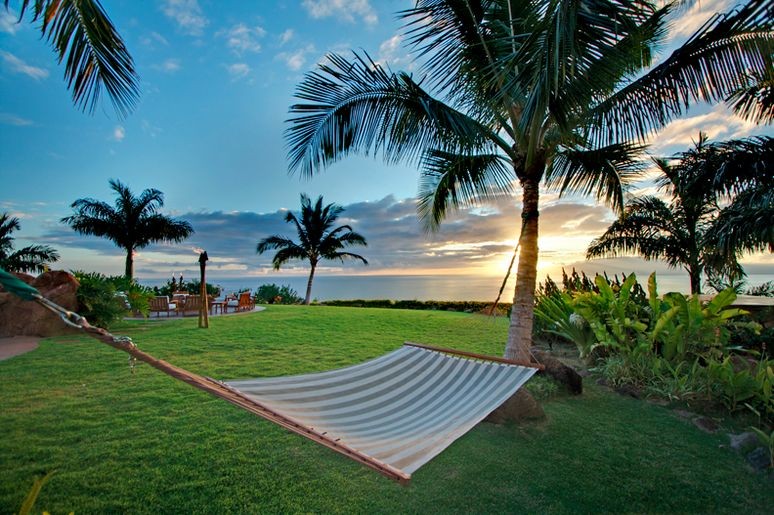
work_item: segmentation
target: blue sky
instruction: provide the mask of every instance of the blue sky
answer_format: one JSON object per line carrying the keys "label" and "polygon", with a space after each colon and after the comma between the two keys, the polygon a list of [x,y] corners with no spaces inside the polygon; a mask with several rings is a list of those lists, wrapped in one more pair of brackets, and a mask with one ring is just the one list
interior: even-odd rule
{"label": "blue sky", "polygon": [[[141,100],[136,110],[124,121],[117,118],[106,101],[92,117],[74,109],[53,54],[30,22],[15,23],[19,2],[11,2],[12,13],[0,13],[0,211],[8,211],[22,219],[17,244],[42,243],[54,245],[63,255],[59,267],[119,274],[123,269],[122,252],[106,241],[78,236],[57,221],[70,213],[69,204],[79,196],[112,200],[107,179],[118,178],[138,193],[151,186],[165,192],[165,212],[190,220],[197,234],[181,245],[155,245],[139,252],[136,265],[138,277],[166,277],[173,271],[191,273],[197,268],[192,247],[205,247],[212,259],[210,273],[216,277],[269,274],[269,256],[255,256],[255,244],[262,236],[287,230],[281,219],[282,210],[297,208],[301,191],[347,207],[346,217],[371,243],[362,253],[372,261],[367,273],[503,273],[518,229],[518,199],[510,199],[456,214],[437,235],[426,235],[417,223],[413,201],[419,173],[409,165],[389,166],[368,157],[347,159],[309,181],[288,175],[283,132],[296,83],[328,53],[362,49],[396,70],[411,65],[401,41],[395,12],[412,5],[408,0],[267,0],[259,2],[192,0],[162,0],[154,2],[104,1],[104,5],[133,55],[141,80]],[[612,218],[611,212],[587,199],[561,200],[548,192],[542,203],[541,269],[555,273],[558,266],[578,264],[589,240],[602,232]],[[654,142],[654,153],[665,154],[687,149],[701,128],[715,140],[772,132],[731,117],[722,107],[703,107],[667,127]],[[675,40],[686,39],[708,16],[733,4],[724,0],[705,0],[680,14],[673,32]],[[774,273],[774,263],[769,255],[748,258],[753,273]],[[633,259],[589,267],[635,268],[643,273],[655,267]],[[362,273],[362,267],[332,265],[328,273]],[[301,264],[288,272],[304,273]]]}

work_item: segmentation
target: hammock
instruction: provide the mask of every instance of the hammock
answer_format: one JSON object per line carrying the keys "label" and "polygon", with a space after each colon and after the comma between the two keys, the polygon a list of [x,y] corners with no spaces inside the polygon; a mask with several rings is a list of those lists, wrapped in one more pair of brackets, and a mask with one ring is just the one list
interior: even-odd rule
{"label": "hammock", "polygon": [[534,364],[524,364],[500,358],[410,343],[388,354],[364,363],[331,371],[304,375],[236,380],[223,382],[195,374],[142,352],[127,337],[115,337],[103,329],[92,326],[82,317],[64,309],[40,295],[35,289],[0,268],[0,282],[6,290],[27,299],[36,301],[61,316],[64,321],[109,345],[125,352],[173,377],[212,394],[340,453],[402,483],[407,483],[413,473],[473,427],[510,397],[542,366]]}

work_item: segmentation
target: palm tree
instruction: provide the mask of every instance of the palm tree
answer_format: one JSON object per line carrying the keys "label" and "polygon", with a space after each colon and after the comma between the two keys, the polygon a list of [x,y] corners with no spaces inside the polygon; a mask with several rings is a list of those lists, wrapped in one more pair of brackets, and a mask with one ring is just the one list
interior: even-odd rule
{"label": "palm tree", "polygon": [[[653,1],[622,2],[610,0],[417,0],[415,7],[402,12],[409,49],[414,51],[424,77],[417,81],[407,72],[394,73],[362,53],[349,58],[334,54],[314,72],[308,73],[297,88],[295,96],[304,102],[292,106],[288,131],[290,169],[309,177],[336,161],[354,153],[382,153],[386,161],[412,160],[421,166],[419,212],[429,228],[437,227],[449,209],[509,192],[516,181],[522,190],[522,216],[514,303],[505,354],[508,358],[529,360],[538,252],[539,187],[542,181],[564,193],[594,194],[620,211],[623,205],[623,187],[639,165],[636,159],[646,138],[699,101],[721,101],[768,73],[774,36],[767,0],[753,0],[734,13],[716,16],[684,44],[651,70],[653,50],[666,36],[667,18],[676,6]],[[744,110],[752,120],[761,115],[761,109]]]}
{"label": "palm tree", "polygon": [[610,226],[603,235],[593,241],[587,251],[587,259],[625,255],[639,255],[648,260],[663,259],[672,267],[682,266],[689,274],[692,293],[702,293],[701,277],[706,272],[712,277],[739,279],[744,274],[737,260],[744,251],[758,251],[774,245],[774,230],[771,223],[774,218],[774,168],[774,138],[760,137],[710,144],[701,132],[694,148],[673,156],[672,160],[658,159],[654,160],[661,174],[658,185],[670,198],[669,203],[653,195],[632,199],[625,208],[623,215]]}
{"label": "palm tree", "polygon": [[135,251],[155,242],[181,242],[194,232],[190,224],[158,213],[159,208],[164,207],[163,193],[155,189],[145,189],[139,197],[135,197],[129,188],[117,180],[112,179],[108,182],[117,195],[114,208],[105,202],[89,198],[79,199],[71,204],[75,214],[61,219],[62,223],[69,225],[80,234],[97,236],[107,238],[126,251],[125,277],[133,279],[133,257]]}
{"label": "palm tree", "polygon": [[21,272],[41,272],[45,271],[47,264],[58,260],[59,256],[56,250],[46,245],[34,245],[25,247],[17,251],[13,250],[13,243],[14,237],[10,234],[20,229],[19,219],[11,216],[7,213],[1,213],[0,218],[0,267],[8,271]]}
{"label": "palm tree", "polygon": [[[73,97],[73,103],[83,111],[93,113],[97,106],[100,95],[103,90],[108,94],[117,113],[123,118],[134,108],[139,96],[139,81],[132,58],[115,28],[98,0],[21,0],[20,22],[29,8],[32,13],[32,22],[40,21],[41,34],[46,38],[56,52],[59,63],[65,62],[65,79]],[[9,0],[4,0],[4,7],[8,10]]]}
{"label": "palm tree", "polygon": [[368,264],[365,258],[357,254],[341,251],[346,247],[356,245],[366,246],[367,242],[363,236],[352,230],[351,226],[344,225],[333,228],[334,224],[344,208],[335,204],[323,205],[323,197],[319,196],[313,208],[310,199],[306,194],[301,194],[301,218],[297,218],[291,211],[285,215],[285,222],[294,224],[299,238],[298,243],[286,237],[274,235],[261,239],[256,248],[258,255],[273,249],[278,250],[272,261],[275,270],[279,270],[282,265],[291,260],[299,259],[308,260],[311,270],[309,275],[304,303],[310,304],[312,286],[316,268],[321,260],[335,260],[356,259]]}

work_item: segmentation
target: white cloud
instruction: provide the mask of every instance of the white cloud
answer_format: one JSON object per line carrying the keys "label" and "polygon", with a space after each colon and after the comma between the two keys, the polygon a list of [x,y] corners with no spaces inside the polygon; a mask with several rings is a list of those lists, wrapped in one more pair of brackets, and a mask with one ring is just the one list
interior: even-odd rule
{"label": "white cloud", "polygon": [[398,68],[411,70],[413,62],[409,55],[402,47],[402,39],[401,35],[397,34],[392,37],[382,42],[379,47],[377,63],[384,65],[388,65],[393,69]]}
{"label": "white cloud", "polygon": [[369,0],[303,0],[302,5],[313,18],[319,19],[333,16],[339,20],[351,23],[355,22],[357,17],[367,24],[372,25],[378,23],[378,17],[374,8],[370,5]]}
{"label": "white cloud", "polygon": [[291,52],[282,52],[277,54],[276,58],[284,62],[290,70],[297,71],[301,69],[307,61],[307,57],[310,53],[314,53],[316,50],[314,46],[310,44],[303,48],[301,48]]}
{"label": "white cloud", "polygon": [[178,27],[184,32],[194,36],[198,36],[202,34],[204,28],[209,24],[209,20],[205,17],[197,0],[165,0],[162,10],[165,15],[177,23]]}
{"label": "white cloud", "polygon": [[251,28],[244,24],[240,23],[225,31],[220,32],[217,34],[226,37],[228,47],[240,54],[243,52],[260,52],[261,48],[261,44],[258,40],[266,35],[266,30],[259,26]]}
{"label": "white cloud", "polygon": [[29,126],[33,124],[32,120],[25,119],[15,115],[8,113],[0,113],[0,123],[3,124],[17,126]]}
{"label": "white cloud", "polygon": [[140,43],[146,46],[153,47],[154,43],[158,43],[164,46],[168,46],[169,44],[167,39],[163,36],[157,32],[153,31],[147,35],[140,37]]}
{"label": "white cloud", "polygon": [[9,70],[15,73],[20,73],[28,76],[36,80],[39,80],[47,78],[49,74],[48,70],[30,65],[9,52],[0,51],[0,55],[3,59],[6,66]]}
{"label": "white cloud", "polygon": [[293,29],[286,29],[280,36],[280,45],[283,45],[290,41],[295,35],[295,33]]}
{"label": "white cloud", "polygon": [[244,63],[232,63],[234,64],[227,65],[226,68],[229,74],[233,80],[237,80],[242,78],[246,76],[250,73],[251,69],[248,64]]}
{"label": "white cloud", "polygon": [[681,41],[686,39],[692,35],[712,16],[718,12],[728,12],[734,5],[734,0],[703,0],[699,2],[693,2],[686,12],[677,11],[669,36],[669,40],[676,41]]}
{"label": "white cloud", "polygon": [[706,133],[711,141],[748,137],[761,127],[751,122],[746,121],[730,112],[724,105],[720,104],[713,107],[711,111],[706,113],[674,120],[652,138],[650,153],[656,155],[670,155],[676,152],[687,150],[698,137],[700,131]]}
{"label": "white cloud", "polygon": [[170,58],[159,64],[153,66],[155,69],[171,74],[178,72],[181,68],[180,60],[178,59]]}
{"label": "white cloud", "polygon": [[15,12],[9,9],[8,10],[4,9],[0,9],[0,32],[7,33],[13,35],[19,30],[20,26],[17,22],[18,16]]}
{"label": "white cloud", "polygon": [[118,125],[114,127],[111,137],[111,139],[117,142],[121,142],[124,140],[125,136],[125,129],[122,125]]}

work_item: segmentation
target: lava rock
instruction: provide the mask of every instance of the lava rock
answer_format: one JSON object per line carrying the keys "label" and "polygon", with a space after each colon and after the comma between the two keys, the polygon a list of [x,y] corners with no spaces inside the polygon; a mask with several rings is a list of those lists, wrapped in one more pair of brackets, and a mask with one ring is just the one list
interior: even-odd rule
{"label": "lava rock", "polygon": [[[64,324],[60,317],[37,303],[24,300],[11,293],[7,292],[0,285],[0,337],[9,337],[22,335],[46,337],[77,332],[77,330]],[[27,274],[19,273],[14,274],[23,281],[37,289],[42,296],[71,311],[76,311],[78,307],[76,294],[79,284],[74,276],[64,271],[50,271],[35,277]]]}

